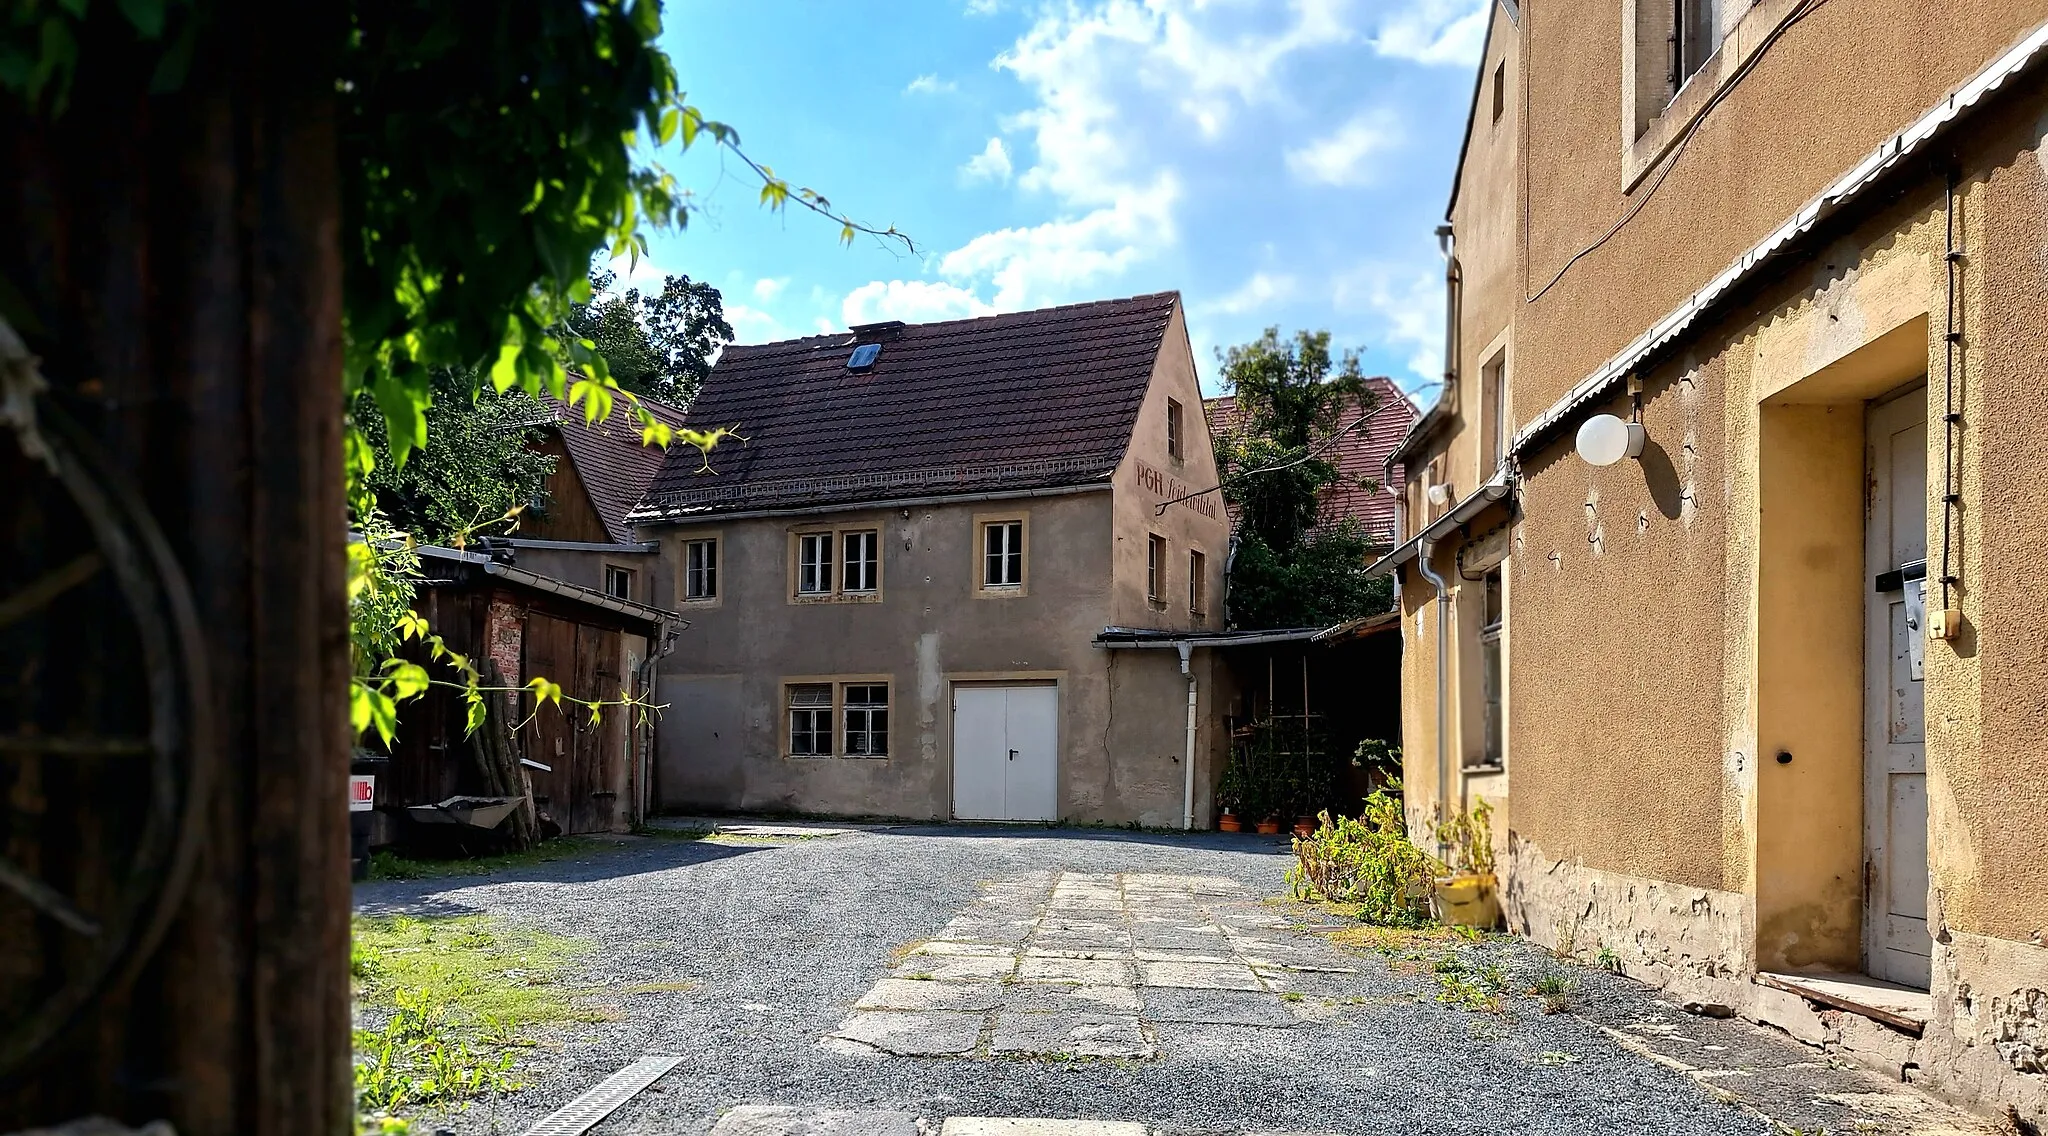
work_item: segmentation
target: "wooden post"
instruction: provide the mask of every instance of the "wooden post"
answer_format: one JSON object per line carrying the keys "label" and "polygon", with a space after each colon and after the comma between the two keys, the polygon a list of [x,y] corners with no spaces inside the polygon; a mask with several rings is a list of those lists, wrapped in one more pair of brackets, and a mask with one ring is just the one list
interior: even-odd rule
{"label": "wooden post", "polygon": [[[102,1000],[34,1073],[0,1086],[0,1132],[101,1113],[131,1124],[165,1118],[184,1136],[338,1136],[351,1126],[348,1014],[347,651],[340,440],[342,305],[335,75],[346,26],[338,6],[211,4],[195,58],[172,94],[148,93],[163,47],[134,45],[111,6],[90,9],[102,36],[84,36],[68,108],[55,120],[0,95],[0,274],[40,327],[26,336],[47,377],[142,495],[188,577],[202,624],[218,735],[218,773],[204,805],[204,847],[167,936],[135,980]],[[101,634],[125,613],[85,608],[69,613],[77,636]],[[146,787],[109,780],[94,792],[137,793]],[[91,861],[91,842],[66,854]]]}

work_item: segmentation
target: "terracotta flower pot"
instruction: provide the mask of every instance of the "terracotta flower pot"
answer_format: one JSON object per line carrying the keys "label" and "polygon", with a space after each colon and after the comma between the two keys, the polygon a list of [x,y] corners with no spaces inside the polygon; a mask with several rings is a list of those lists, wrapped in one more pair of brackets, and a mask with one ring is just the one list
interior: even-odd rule
{"label": "terracotta flower pot", "polygon": [[1276,817],[1269,817],[1258,822],[1256,826],[1256,832],[1265,835],[1274,835],[1280,832],[1280,820]]}
{"label": "terracotta flower pot", "polygon": [[1293,831],[1296,836],[1304,838],[1312,836],[1316,830],[1317,823],[1314,817],[1301,816],[1296,819],[1293,826]]}
{"label": "terracotta flower pot", "polygon": [[1218,822],[1220,831],[1233,833],[1242,831],[1242,824],[1239,818],[1234,813],[1226,811],[1220,817]]}

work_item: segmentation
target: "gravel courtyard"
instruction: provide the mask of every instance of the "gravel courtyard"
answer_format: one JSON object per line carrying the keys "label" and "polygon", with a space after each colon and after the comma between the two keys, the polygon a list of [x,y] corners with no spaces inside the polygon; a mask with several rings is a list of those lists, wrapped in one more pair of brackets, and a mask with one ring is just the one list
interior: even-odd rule
{"label": "gravel courtyard", "polygon": [[[1892,1080],[1832,1065],[1813,1051],[1746,1023],[1689,1016],[1639,986],[1509,939],[1433,945],[1435,953],[1508,980],[1498,1009],[1445,1000],[1435,967],[1331,944],[1332,924],[1299,907],[1260,902],[1284,891],[1287,846],[1269,838],[1016,828],[897,827],[791,840],[619,838],[577,857],[488,876],[358,884],[357,909],[368,914],[489,915],[598,943],[568,983],[592,989],[617,1020],[558,1029],[520,1061],[526,1089],[439,1122],[461,1134],[517,1133],[627,1064],[650,1055],[680,1055],[680,1065],[593,1130],[600,1134],[780,1133],[934,1131],[950,1117],[1034,1117],[1136,1122],[1157,1133],[1689,1133],[1990,1131]],[[1563,967],[1578,986],[1568,1008],[1553,1014],[1524,989]],[[820,1127],[822,1109],[872,1112]]]}

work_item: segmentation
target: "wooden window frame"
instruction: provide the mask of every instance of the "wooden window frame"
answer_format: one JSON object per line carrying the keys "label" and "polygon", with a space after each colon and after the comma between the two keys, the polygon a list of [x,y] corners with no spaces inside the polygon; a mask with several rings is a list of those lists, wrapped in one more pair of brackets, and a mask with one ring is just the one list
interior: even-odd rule
{"label": "wooden window frame", "polygon": [[[676,605],[700,609],[720,606],[724,595],[724,556],[726,543],[722,529],[705,532],[695,532],[681,538],[676,595]],[[710,567],[712,590],[709,596],[691,597],[690,592],[690,555],[692,546],[701,543],[711,544],[712,560]]]}
{"label": "wooden window frame", "polygon": [[[604,594],[611,598],[632,602],[641,602],[641,598],[634,595],[634,582],[637,576],[637,570],[628,566],[604,562]],[[612,581],[614,572],[623,575],[626,584],[627,594],[622,596],[612,591]]]}
{"label": "wooden window frame", "polygon": [[[1031,567],[1031,529],[1028,511],[976,513],[972,518],[972,537],[970,541],[972,593],[976,598],[1018,598],[1029,594]],[[1013,584],[991,584],[987,582],[986,565],[988,535],[993,525],[1018,525],[1018,558],[1019,580]]]}
{"label": "wooden window frame", "polygon": [[[838,697],[834,678],[824,676],[791,676],[783,679],[779,686],[780,738],[781,752],[786,759],[804,761],[827,759],[837,756]],[[825,752],[796,753],[794,747],[795,728],[794,715],[798,709],[793,703],[794,689],[808,686],[824,687],[829,694],[825,706],[805,708],[808,713],[824,712]]]}
{"label": "wooden window frame", "polygon": [[[885,674],[842,674],[838,675],[801,675],[783,676],[778,683],[780,723],[779,732],[780,754],[785,761],[809,762],[841,759],[865,762],[885,763],[892,760],[897,749],[895,730],[899,716],[896,712],[894,675]],[[884,688],[886,701],[884,709],[888,716],[883,731],[886,753],[881,755],[851,754],[846,751],[847,692],[850,687],[877,686]],[[827,752],[808,754],[793,753],[794,729],[792,698],[794,687],[821,686],[830,691],[829,704],[811,709],[826,713]]]}
{"label": "wooden window frame", "polygon": [[[881,532],[879,527],[840,529],[835,535],[838,542],[839,562],[838,589],[841,594],[849,596],[867,596],[879,593],[881,570]],[[855,562],[851,554],[850,546],[853,540],[862,537],[869,538],[871,558],[860,562],[871,579],[863,582],[869,585],[858,589],[850,586],[851,570]]]}
{"label": "wooden window frame", "polygon": [[1170,543],[1167,537],[1158,533],[1148,533],[1147,601],[1156,607],[1163,607],[1166,602],[1165,593],[1167,580],[1166,561],[1170,553]]}
{"label": "wooden window frame", "polygon": [[1167,450],[1170,457],[1176,461],[1185,460],[1185,410],[1183,404],[1176,399],[1168,397],[1166,409],[1166,426]]}
{"label": "wooden window frame", "polygon": [[[882,538],[884,526],[877,520],[855,523],[836,523],[793,526],[788,533],[786,597],[790,604],[851,603],[881,603],[886,585],[886,547]],[[856,534],[872,534],[875,540],[874,585],[872,589],[854,590],[847,588],[845,550],[847,537]],[[802,551],[806,538],[824,539],[828,569],[831,573],[830,587],[826,590],[810,592],[798,590],[802,580]]]}
{"label": "wooden window frame", "polygon": [[[837,712],[835,720],[838,727],[839,756],[850,760],[871,761],[887,761],[893,757],[895,716],[893,683],[884,676],[865,679],[857,678],[841,680],[836,689]],[[852,753],[849,743],[852,732],[850,716],[854,709],[849,700],[848,691],[857,687],[880,687],[883,692],[883,702],[880,708],[885,716],[881,732],[883,749],[881,753]],[[876,732],[871,727],[865,732],[871,735]]]}
{"label": "wooden window frame", "polygon": [[1189,568],[1189,610],[1192,615],[1202,616],[1207,614],[1207,594],[1206,555],[1202,550],[1190,548],[1188,556]]}

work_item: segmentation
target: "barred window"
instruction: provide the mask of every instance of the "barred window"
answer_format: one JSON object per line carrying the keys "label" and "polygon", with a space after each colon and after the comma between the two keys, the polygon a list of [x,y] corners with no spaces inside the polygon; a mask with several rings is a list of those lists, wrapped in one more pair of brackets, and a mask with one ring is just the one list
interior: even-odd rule
{"label": "barred window", "polygon": [[832,752],[832,733],[831,722],[833,701],[831,684],[822,683],[789,685],[790,751],[792,756],[830,756]]}
{"label": "barred window", "polygon": [[883,684],[850,684],[844,687],[844,705],[845,741],[843,752],[847,757],[886,757],[888,753],[888,687]]}
{"label": "barred window", "polygon": [[799,541],[797,591],[799,595],[823,595],[832,592],[832,555],[833,533],[802,534]]}
{"label": "barred window", "polygon": [[879,578],[879,534],[874,530],[843,533],[844,559],[842,581],[844,591],[865,593],[877,590]]}

